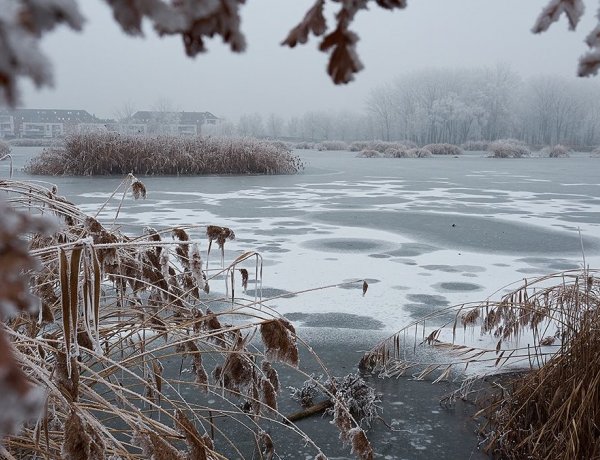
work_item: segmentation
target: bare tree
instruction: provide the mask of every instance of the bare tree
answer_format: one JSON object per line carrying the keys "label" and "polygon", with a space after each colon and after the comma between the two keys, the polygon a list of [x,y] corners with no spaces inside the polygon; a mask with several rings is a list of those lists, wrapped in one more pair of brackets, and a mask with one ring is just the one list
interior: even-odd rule
{"label": "bare tree", "polygon": [[382,139],[386,141],[390,141],[390,135],[394,123],[395,111],[395,107],[396,103],[393,98],[394,94],[392,87],[389,85],[383,85],[372,90],[367,100],[367,107],[369,111],[373,116],[380,129]]}

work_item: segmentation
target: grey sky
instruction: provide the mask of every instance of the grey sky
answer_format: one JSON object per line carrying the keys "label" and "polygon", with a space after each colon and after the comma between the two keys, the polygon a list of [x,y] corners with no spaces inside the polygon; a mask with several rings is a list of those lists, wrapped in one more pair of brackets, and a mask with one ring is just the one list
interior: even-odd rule
{"label": "grey sky", "polygon": [[278,45],[312,4],[312,0],[250,0],[242,10],[242,27],[249,46],[244,55],[232,54],[217,38],[209,44],[209,52],[194,59],[187,58],[179,37],[158,38],[148,25],[144,39],[127,37],[113,20],[108,7],[100,0],[79,1],[87,22],[81,34],[62,29],[45,38],[43,46],[53,64],[56,84],[52,89],[36,90],[30,84],[22,85],[23,102],[26,107],[51,108],[82,108],[102,117],[113,117],[116,110],[127,101],[136,109],[150,109],[160,99],[168,100],[176,109],[208,111],[235,120],[242,113],[275,113],[286,116],[313,110],[362,109],[370,89],[401,73],[431,67],[478,67],[505,64],[525,77],[536,74],[557,74],[574,78],[578,57],[585,52],[584,37],[595,25],[594,11],[588,10],[576,33],[568,32],[565,18],[542,35],[532,35],[530,29],[547,0],[412,0],[406,10],[392,12],[374,9],[360,13],[353,27],[360,34],[359,53],[365,67],[348,86],[334,86],[325,72],[327,56],[316,49],[317,41],[312,37],[307,45],[289,49]]}

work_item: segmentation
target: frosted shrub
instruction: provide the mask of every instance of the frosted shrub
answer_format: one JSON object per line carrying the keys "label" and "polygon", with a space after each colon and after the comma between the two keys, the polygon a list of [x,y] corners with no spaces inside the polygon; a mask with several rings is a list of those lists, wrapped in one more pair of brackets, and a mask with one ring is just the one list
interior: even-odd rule
{"label": "frosted shrub", "polygon": [[461,147],[464,151],[486,151],[490,145],[490,141],[480,140],[478,141],[468,141],[462,144]]}
{"label": "frosted shrub", "polygon": [[366,141],[355,141],[350,144],[349,150],[353,152],[360,152],[364,150],[369,146],[370,142]]}
{"label": "frosted shrub", "polygon": [[364,150],[357,154],[358,159],[359,158],[377,158],[381,157],[381,154],[378,152],[374,150]]}
{"label": "frosted shrub", "polygon": [[421,158],[427,158],[432,156],[432,152],[426,148],[410,148],[407,153],[412,157]]}
{"label": "frosted shrub", "polygon": [[410,151],[405,148],[402,148],[390,147],[385,150],[384,155],[387,158],[414,158],[417,157],[413,155],[408,152]]}
{"label": "frosted shrub", "polygon": [[295,144],[294,148],[296,149],[305,150],[311,150],[315,149],[315,144],[311,142],[301,142],[296,144]]}
{"label": "frosted shrub", "polygon": [[0,158],[10,153],[10,145],[4,141],[2,140],[0,140]]}
{"label": "frosted shrub", "polygon": [[26,166],[25,171],[30,174],[53,175],[121,175],[131,172],[143,175],[190,175],[213,174],[295,174],[303,168],[303,164],[298,157],[292,154],[284,144],[249,138],[188,137],[162,136],[149,137],[141,136],[131,136],[114,133],[87,133],[67,136],[64,147],[54,147],[45,149]]}
{"label": "frosted shrub", "polygon": [[544,147],[541,151],[542,156],[546,156],[550,158],[561,158],[570,157],[569,152],[571,152],[571,149],[560,144],[558,145]]}
{"label": "frosted shrub", "polygon": [[600,146],[598,147],[597,147],[590,153],[594,156],[600,156]]}
{"label": "frosted shrub", "polygon": [[406,144],[402,142],[390,142],[378,140],[373,141],[361,141],[353,142],[350,146],[350,151],[357,151],[372,150],[376,151],[380,153],[385,153],[388,149],[407,150],[415,145],[410,141]]}
{"label": "frosted shrub", "polygon": [[423,147],[425,149],[430,151],[434,155],[461,155],[463,152],[461,148],[457,146],[451,144],[443,143],[436,144],[430,144]]}
{"label": "frosted shrub", "polygon": [[346,142],[340,141],[322,141],[318,146],[318,150],[321,151],[344,151],[348,150],[348,145]]}
{"label": "frosted shrub", "polygon": [[492,153],[492,158],[519,158],[530,155],[531,153],[528,147],[523,142],[513,139],[504,139],[492,142],[488,148],[488,151]]}

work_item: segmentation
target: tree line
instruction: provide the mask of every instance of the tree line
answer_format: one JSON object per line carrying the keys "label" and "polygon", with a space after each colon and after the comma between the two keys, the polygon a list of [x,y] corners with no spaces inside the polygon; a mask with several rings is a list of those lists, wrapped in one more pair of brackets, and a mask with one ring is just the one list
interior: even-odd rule
{"label": "tree line", "polygon": [[250,135],[259,137],[290,138],[316,142],[324,140],[342,140],[346,141],[379,139],[387,141],[409,140],[420,145],[435,143],[461,144],[470,141],[515,138],[533,145],[565,144],[571,146],[594,146],[600,144],[600,83],[596,80],[569,79],[557,76],[540,76],[524,79],[516,72],[499,65],[493,68],[452,70],[448,69],[433,69],[417,71],[397,77],[371,91],[361,111],[309,111],[302,115],[287,118],[274,114],[263,116],[257,113],[242,115],[236,123],[225,123],[220,129],[222,134]]}

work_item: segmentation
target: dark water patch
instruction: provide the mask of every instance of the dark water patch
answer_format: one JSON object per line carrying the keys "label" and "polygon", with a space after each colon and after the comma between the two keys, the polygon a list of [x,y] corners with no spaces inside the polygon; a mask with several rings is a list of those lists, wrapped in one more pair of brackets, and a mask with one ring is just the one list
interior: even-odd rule
{"label": "dark water patch", "polygon": [[381,283],[379,279],[367,278],[363,280],[347,279],[343,280],[343,283],[348,283],[342,285],[336,286],[340,289],[350,290],[357,289],[362,290],[363,286],[363,281],[366,281],[369,285]]}
{"label": "dark water patch", "polygon": [[414,257],[433,252],[439,250],[439,248],[427,244],[417,243],[401,243],[399,249],[393,251],[389,251],[388,254],[397,257]]}
{"label": "dark water patch", "polygon": [[[578,235],[546,229],[540,226],[524,224],[501,220],[462,215],[454,215],[439,213],[404,211],[356,211],[351,213],[342,211],[317,212],[312,215],[317,220],[338,225],[370,228],[401,233],[448,248],[479,251],[487,253],[502,253],[513,254],[532,253],[555,254],[580,251],[580,240]],[[600,238],[584,237],[584,245],[590,253],[600,251]]]}
{"label": "dark water patch", "polygon": [[299,312],[295,312],[284,315],[288,320],[301,322],[302,327],[322,327],[351,329],[372,330],[377,330],[385,328],[383,323],[371,317],[352,314],[335,312],[325,313],[313,313],[309,314]]}
{"label": "dark water patch", "polygon": [[561,213],[555,216],[564,221],[570,222],[591,223],[600,223],[600,212],[585,212],[580,211],[576,212],[571,212]]}
{"label": "dark water patch", "polygon": [[260,223],[264,222],[260,219],[256,218],[238,218],[237,220],[238,222],[247,223]]}
{"label": "dark water patch", "polygon": [[527,257],[525,258],[517,259],[517,261],[526,263],[529,265],[537,267],[541,267],[547,270],[559,271],[579,269],[580,265],[576,263],[571,260],[562,258],[556,259],[558,258],[531,257]]}
{"label": "dark water patch", "polygon": [[236,238],[236,242],[244,244],[254,244],[259,242],[259,241],[255,239],[245,238]]}
{"label": "dark water patch", "polygon": [[492,265],[499,267],[510,267],[511,265],[504,263],[495,263]]}
{"label": "dark water patch", "polygon": [[324,258],[324,260],[331,261],[337,261],[340,259],[333,257],[326,257],[328,258]]}
{"label": "dark water patch", "polygon": [[261,253],[285,253],[290,252],[290,250],[285,248],[283,248],[277,245],[267,245],[256,248],[257,251]]}
{"label": "dark water patch", "polygon": [[367,256],[372,258],[379,259],[387,259],[392,257],[391,255],[387,254],[370,254]]}
{"label": "dark water patch", "polygon": [[526,274],[530,274],[541,275],[544,269],[538,268],[528,267],[530,268],[521,268],[516,270],[516,272]]}
{"label": "dark water patch", "polygon": [[303,225],[305,225],[305,222],[297,220],[285,220],[283,221],[279,221],[273,222],[273,226],[274,226],[295,227]]}
{"label": "dark water patch", "polygon": [[458,267],[447,265],[423,265],[422,268],[433,271],[441,271],[447,273],[457,273],[461,271]]}
{"label": "dark water patch", "polygon": [[270,236],[293,235],[303,235],[315,233],[316,229],[311,227],[286,228],[282,227],[277,227],[279,228],[274,228],[255,230],[254,233],[261,236]]}
{"label": "dark water patch", "polygon": [[394,258],[389,260],[392,262],[399,263],[410,266],[414,266],[418,265],[416,261],[409,259],[398,258]]}
{"label": "dark water patch", "polygon": [[505,192],[497,191],[492,191],[483,189],[467,188],[450,188],[449,191],[453,193],[487,196],[488,197],[499,197],[503,202],[509,194]]}
{"label": "dark water patch", "polygon": [[461,276],[466,277],[473,278],[477,278],[477,275],[473,273],[462,273]]}
{"label": "dark water patch", "polygon": [[[419,319],[430,314],[438,312],[446,307],[450,306],[450,302],[445,297],[437,295],[421,294],[408,294],[407,299],[413,302],[403,306],[410,314],[415,319]],[[453,319],[455,315],[451,312],[441,313],[433,323],[444,323]]]}
{"label": "dark water patch", "polygon": [[330,252],[337,252],[344,253],[348,252],[353,253],[359,253],[379,251],[385,251],[394,247],[392,243],[380,240],[356,238],[329,238],[325,239],[318,239],[306,241],[301,246],[321,251]]}
{"label": "dark water patch", "polygon": [[436,290],[457,292],[483,290],[483,286],[477,284],[461,282],[443,282],[432,285]]}
{"label": "dark water patch", "polygon": [[397,196],[384,195],[372,196],[355,196],[339,197],[333,200],[327,198],[326,207],[357,207],[374,206],[386,204],[398,204],[411,202],[411,199],[401,198]]}
{"label": "dark water patch", "polygon": [[396,286],[391,286],[392,289],[402,291],[409,290],[410,288],[410,287],[398,285],[394,285]]}
{"label": "dark water patch", "polygon": [[262,291],[262,298],[266,299],[274,297],[278,297],[289,298],[296,297],[296,294],[286,290],[274,288],[264,287],[261,289],[248,289],[245,294],[251,297],[260,296]]}

